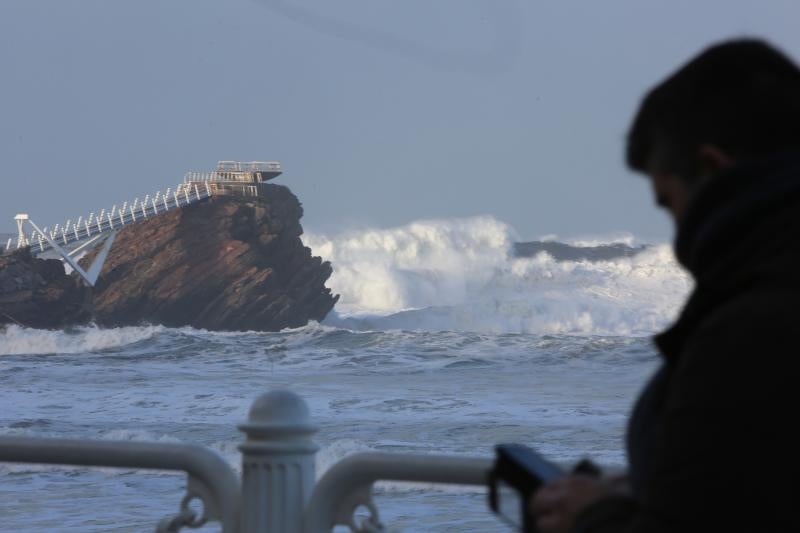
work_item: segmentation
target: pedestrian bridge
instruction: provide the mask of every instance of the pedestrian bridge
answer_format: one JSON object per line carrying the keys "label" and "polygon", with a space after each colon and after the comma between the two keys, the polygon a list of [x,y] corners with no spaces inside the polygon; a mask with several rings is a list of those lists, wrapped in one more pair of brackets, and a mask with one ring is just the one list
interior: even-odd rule
{"label": "pedestrian bridge", "polygon": [[184,183],[177,186],[174,191],[170,188],[146,196],[141,202],[137,197],[133,202],[113,205],[111,209],[101,209],[97,215],[92,211],[87,217],[80,216],[74,221],[68,220],[63,225],[57,224],[51,229],[37,227],[26,214],[18,214],[15,218],[17,225],[17,238],[8,238],[3,251],[7,253],[29,245],[34,256],[53,249],[52,241],[65,248],[77,244],[84,243],[88,240],[94,240],[112,231],[116,231],[127,225],[163,214],[174,209],[185,207],[206,199],[212,195],[210,187]]}
{"label": "pedestrian bridge", "polygon": [[[16,215],[17,237],[7,239],[2,253],[10,253],[20,248],[29,247],[32,255],[36,256],[52,251],[77,272],[89,286],[94,286],[118,230],[126,226],[145,220],[154,218],[173,210],[183,208],[209,198],[214,192],[208,183],[181,183],[173,189],[169,188],[144,197],[141,201],[137,197],[134,201],[113,205],[109,210],[101,209],[98,214],[91,212],[87,217],[79,216],[75,222],[71,219],[62,225],[57,223],[52,229],[39,227],[28,214],[22,213]],[[102,245],[101,250],[87,272],[77,262],[78,257],[90,249]]]}

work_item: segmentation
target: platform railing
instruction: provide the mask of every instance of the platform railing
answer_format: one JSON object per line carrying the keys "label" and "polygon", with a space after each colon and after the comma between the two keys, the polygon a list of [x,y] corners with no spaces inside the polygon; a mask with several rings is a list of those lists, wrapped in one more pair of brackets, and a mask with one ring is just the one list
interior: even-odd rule
{"label": "platform railing", "polygon": [[[312,422],[307,404],[291,391],[277,390],[262,395],[253,403],[246,423],[238,428],[248,436],[239,448],[242,453],[242,475],[239,481],[229,465],[215,452],[199,446],[186,444],[72,440],[0,436],[0,462],[38,463],[106,467],[137,468],[185,471],[188,475],[187,491],[177,513],[158,522],[155,531],[159,533],[177,532],[184,528],[197,528],[208,522],[219,522],[224,533],[327,533],[337,526],[345,526],[355,533],[373,533],[386,531],[372,497],[373,486],[379,481],[398,481],[483,486],[487,483],[491,460],[483,458],[406,454],[366,453],[352,455],[335,464],[315,483],[315,455],[318,449],[312,438],[317,428]],[[194,512],[190,506],[192,500],[202,501],[203,513]],[[356,518],[356,510],[366,507],[369,516]]]}

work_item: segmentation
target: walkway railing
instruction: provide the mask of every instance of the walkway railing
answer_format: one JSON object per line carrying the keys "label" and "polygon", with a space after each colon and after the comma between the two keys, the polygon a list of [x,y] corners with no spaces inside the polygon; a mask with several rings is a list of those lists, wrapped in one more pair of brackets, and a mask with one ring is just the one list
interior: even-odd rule
{"label": "walkway railing", "polygon": [[[384,480],[486,486],[491,459],[424,455],[371,453],[353,455],[332,466],[315,485],[314,457],[318,448],[311,438],[317,429],[312,423],[307,405],[300,397],[288,391],[273,391],[260,396],[252,405],[247,422],[239,427],[248,437],[240,447],[242,454],[242,474],[240,485],[231,469],[215,452],[194,445],[176,444],[62,440],[0,436],[0,462],[13,462],[181,470],[189,474],[187,492],[180,504],[178,513],[159,522],[155,529],[157,533],[179,532],[183,527],[195,528],[210,521],[221,522],[223,533],[327,533],[337,526],[345,526],[355,533],[373,533],[386,531],[371,495],[375,482]],[[188,507],[192,499],[202,500],[204,511],[199,517]],[[354,515],[359,507],[367,507],[370,515],[359,521]]]}
{"label": "walkway railing", "polygon": [[276,161],[252,161],[248,162],[232,161],[219,161],[217,167],[218,171],[251,172],[279,172],[283,169],[281,163]]}
{"label": "walkway railing", "polygon": [[110,210],[102,209],[99,214],[91,213],[85,218],[81,216],[75,222],[68,220],[64,225],[56,224],[50,231],[46,226],[41,233],[34,228],[27,236],[20,225],[18,238],[8,240],[5,244],[5,252],[31,245],[31,251],[35,256],[52,248],[42,233],[47,233],[52,240],[65,247],[88,239],[92,239],[106,233],[143,220],[157,216],[174,209],[185,207],[210,197],[213,193],[209,186],[183,183],[178,185],[173,192],[172,187],[164,191],[158,191],[153,196],[147,195],[141,202],[138,197],[132,202],[126,202],[119,206],[115,204]]}

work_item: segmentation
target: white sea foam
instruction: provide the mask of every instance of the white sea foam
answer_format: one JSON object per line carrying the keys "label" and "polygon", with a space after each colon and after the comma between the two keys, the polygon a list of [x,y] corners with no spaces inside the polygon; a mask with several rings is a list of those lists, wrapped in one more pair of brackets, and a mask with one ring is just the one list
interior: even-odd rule
{"label": "white sea foam", "polygon": [[94,326],[81,327],[66,331],[30,329],[12,325],[0,333],[0,355],[83,353],[117,348],[151,338],[158,333],[167,329],[161,326],[128,327],[105,329]]}
{"label": "white sea foam", "polygon": [[[656,245],[635,256],[605,261],[557,261],[544,253],[531,258],[516,258],[509,253],[516,236],[512,228],[490,216],[465,219],[421,221],[397,228],[346,233],[338,236],[307,235],[305,240],[315,253],[332,262],[335,271],[328,284],[341,298],[335,312],[325,323],[357,329],[393,329],[471,331],[494,333],[590,334],[603,335],[647,335],[662,327],[674,317],[690,288],[690,280],[675,261],[669,245]],[[578,241],[582,246],[616,242],[633,243],[632,236],[622,235],[606,240]]]}

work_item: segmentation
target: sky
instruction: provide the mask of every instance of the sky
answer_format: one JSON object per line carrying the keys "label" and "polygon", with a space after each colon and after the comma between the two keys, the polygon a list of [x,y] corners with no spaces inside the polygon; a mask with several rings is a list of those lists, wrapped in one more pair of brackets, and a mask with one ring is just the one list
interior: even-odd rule
{"label": "sky", "polygon": [[654,209],[647,182],[626,170],[622,156],[627,127],[643,93],[709,43],[736,36],[760,36],[772,41],[796,59],[800,58],[800,5],[795,1],[659,0],[436,0],[1,0],[0,5],[0,231],[12,230],[14,214],[26,211],[41,226],[62,222],[178,184],[187,170],[212,170],[218,160],[279,160],[286,173],[275,181],[288,185],[304,204],[306,231],[331,234],[368,227],[392,227],[416,220],[490,215],[511,225],[522,240],[553,234],[572,238],[628,231],[646,241],[667,241],[673,232],[666,216]]}

